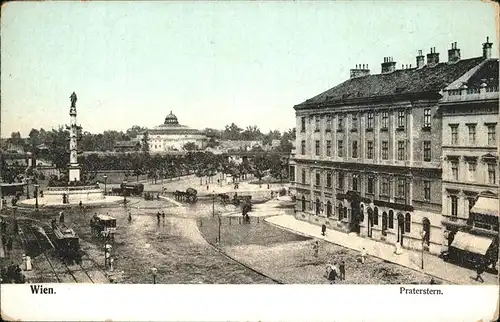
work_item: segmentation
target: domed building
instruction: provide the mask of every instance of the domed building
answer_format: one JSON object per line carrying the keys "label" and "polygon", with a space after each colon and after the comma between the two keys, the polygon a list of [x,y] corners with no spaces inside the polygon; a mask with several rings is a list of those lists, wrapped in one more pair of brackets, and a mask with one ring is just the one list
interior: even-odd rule
{"label": "domed building", "polygon": [[198,149],[205,149],[207,141],[207,136],[200,131],[180,124],[176,116],[171,111],[169,115],[166,116],[164,123],[153,128],[148,129],[149,141],[149,149],[151,153],[159,153],[171,151],[183,151],[186,143],[194,143]]}

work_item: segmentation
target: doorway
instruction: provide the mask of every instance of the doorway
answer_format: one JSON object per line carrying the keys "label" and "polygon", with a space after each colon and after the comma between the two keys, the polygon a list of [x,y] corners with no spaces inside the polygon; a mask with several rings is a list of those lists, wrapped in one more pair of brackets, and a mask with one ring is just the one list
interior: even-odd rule
{"label": "doorway", "polygon": [[398,222],[397,235],[397,241],[401,244],[399,245],[403,246],[403,242],[405,229],[405,219],[403,214],[402,213],[398,213],[397,218]]}
{"label": "doorway", "polygon": [[315,202],[315,214],[318,216],[320,214],[321,210],[321,203],[319,199],[317,198]]}
{"label": "doorway", "polygon": [[353,201],[351,204],[351,209],[350,228],[350,232],[360,233],[360,225],[361,211],[360,202],[358,201]]}
{"label": "doorway", "polygon": [[368,217],[367,233],[368,237],[372,237],[373,218],[373,210],[370,208],[369,207],[367,211]]}
{"label": "doorway", "polygon": [[331,217],[332,213],[332,205],[330,201],[327,201],[327,218]]}

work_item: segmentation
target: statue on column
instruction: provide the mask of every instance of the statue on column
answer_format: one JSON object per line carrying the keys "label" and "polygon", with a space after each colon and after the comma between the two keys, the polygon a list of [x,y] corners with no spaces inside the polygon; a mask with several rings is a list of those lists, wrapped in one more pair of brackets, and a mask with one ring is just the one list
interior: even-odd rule
{"label": "statue on column", "polygon": [[76,96],[75,92],[73,92],[70,97],[71,101],[71,107],[76,107],[77,96]]}

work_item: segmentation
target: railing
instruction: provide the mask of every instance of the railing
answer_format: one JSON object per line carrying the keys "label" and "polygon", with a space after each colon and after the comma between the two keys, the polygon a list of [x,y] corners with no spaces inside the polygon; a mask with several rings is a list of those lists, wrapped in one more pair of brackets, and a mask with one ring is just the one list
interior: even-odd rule
{"label": "railing", "polygon": [[48,187],[47,190],[48,192],[53,191],[68,191],[87,190],[99,190],[99,186],[97,185],[91,185],[87,186],[76,186],[58,187]]}
{"label": "railing", "polygon": [[488,99],[493,99],[498,98],[499,86],[486,86],[488,87],[472,88],[464,88],[460,89],[446,90],[443,92],[443,96],[442,101],[446,102],[447,101],[473,100]]}

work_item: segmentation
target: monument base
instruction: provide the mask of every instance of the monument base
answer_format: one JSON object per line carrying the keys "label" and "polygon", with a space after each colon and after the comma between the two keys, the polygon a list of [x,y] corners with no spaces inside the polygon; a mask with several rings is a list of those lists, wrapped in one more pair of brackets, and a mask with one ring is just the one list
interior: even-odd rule
{"label": "monument base", "polygon": [[76,181],[80,181],[80,168],[78,167],[70,167],[69,170],[69,181],[71,182]]}

